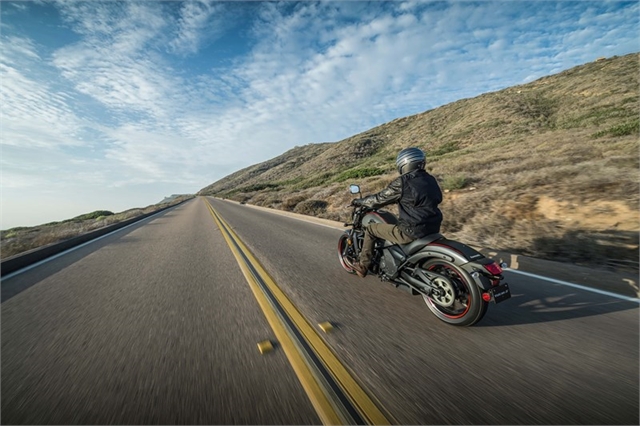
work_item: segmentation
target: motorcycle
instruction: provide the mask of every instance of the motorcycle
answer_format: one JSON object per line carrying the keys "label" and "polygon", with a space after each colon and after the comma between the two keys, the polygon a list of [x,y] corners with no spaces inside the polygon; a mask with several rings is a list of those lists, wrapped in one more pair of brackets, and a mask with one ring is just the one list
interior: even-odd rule
{"label": "motorcycle", "polygon": [[[376,275],[383,281],[389,282],[395,286],[406,290],[413,295],[421,295],[431,312],[438,318],[448,324],[460,326],[470,326],[479,322],[485,315],[490,302],[501,303],[511,297],[509,285],[502,282],[504,278],[502,274],[505,264],[498,264],[467,245],[446,238],[438,232],[416,240],[408,244],[401,245],[382,240],[375,241],[372,262],[368,272]],[[338,243],[338,257],[341,265],[348,273],[355,274],[353,264],[358,261],[364,238],[364,227],[372,223],[382,223],[393,224],[397,223],[397,218],[393,213],[379,209],[374,209],[364,206],[353,206],[352,221],[343,225],[351,228],[344,232]],[[351,194],[362,196],[358,185],[350,185]]]}

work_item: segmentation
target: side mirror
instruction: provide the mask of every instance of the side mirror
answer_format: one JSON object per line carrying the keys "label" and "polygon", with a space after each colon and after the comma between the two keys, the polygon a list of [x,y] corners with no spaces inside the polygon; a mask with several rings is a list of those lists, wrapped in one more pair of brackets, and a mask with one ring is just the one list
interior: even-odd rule
{"label": "side mirror", "polygon": [[352,183],[349,188],[351,194],[359,194],[360,192],[360,187],[357,185],[353,185]]}

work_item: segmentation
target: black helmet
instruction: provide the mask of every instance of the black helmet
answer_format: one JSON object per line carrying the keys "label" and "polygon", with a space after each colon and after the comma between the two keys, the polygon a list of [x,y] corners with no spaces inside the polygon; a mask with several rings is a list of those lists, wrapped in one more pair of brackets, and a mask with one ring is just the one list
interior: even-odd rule
{"label": "black helmet", "polygon": [[414,147],[406,148],[400,151],[397,157],[396,161],[396,165],[399,173],[402,175],[414,170],[420,169],[424,169],[425,163],[426,162],[425,155],[423,151]]}

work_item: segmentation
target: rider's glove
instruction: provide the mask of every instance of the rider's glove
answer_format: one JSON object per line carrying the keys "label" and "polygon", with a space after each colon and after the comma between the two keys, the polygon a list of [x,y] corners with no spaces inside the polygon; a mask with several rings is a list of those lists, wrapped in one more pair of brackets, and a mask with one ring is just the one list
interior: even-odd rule
{"label": "rider's glove", "polygon": [[353,199],[351,203],[352,206],[356,206],[357,207],[362,206],[363,202],[363,200],[361,199]]}

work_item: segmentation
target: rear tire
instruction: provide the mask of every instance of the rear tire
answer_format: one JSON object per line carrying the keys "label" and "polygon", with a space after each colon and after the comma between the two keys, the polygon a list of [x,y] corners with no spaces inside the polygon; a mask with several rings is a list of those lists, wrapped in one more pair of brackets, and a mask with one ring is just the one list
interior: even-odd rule
{"label": "rear tire", "polygon": [[432,259],[423,263],[420,267],[427,270],[446,276],[452,282],[456,288],[456,292],[455,299],[452,306],[446,307],[437,304],[432,297],[423,295],[423,299],[433,314],[441,320],[451,325],[464,326],[470,326],[475,324],[482,319],[487,310],[488,303],[482,299],[480,290],[471,277],[466,271],[452,263],[441,259]]}
{"label": "rear tire", "polygon": [[349,235],[345,232],[340,238],[338,244],[338,257],[339,261],[342,266],[348,273],[352,274],[356,274],[356,273],[352,266],[355,262],[355,256],[353,246],[348,244],[349,240]]}

